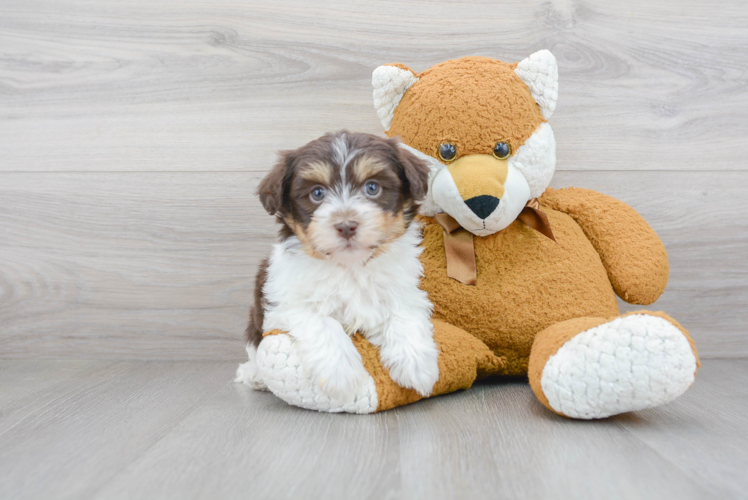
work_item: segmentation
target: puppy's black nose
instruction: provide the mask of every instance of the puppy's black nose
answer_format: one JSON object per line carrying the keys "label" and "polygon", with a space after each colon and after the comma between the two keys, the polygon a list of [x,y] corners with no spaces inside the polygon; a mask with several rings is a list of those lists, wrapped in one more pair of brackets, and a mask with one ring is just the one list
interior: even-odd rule
{"label": "puppy's black nose", "polygon": [[336,224],[334,227],[338,232],[340,236],[346,239],[349,239],[355,235],[356,230],[358,223],[354,221],[347,221]]}
{"label": "puppy's black nose", "polygon": [[498,206],[500,202],[500,199],[489,195],[481,195],[469,199],[465,201],[466,204],[479,218],[484,219],[488,217]]}

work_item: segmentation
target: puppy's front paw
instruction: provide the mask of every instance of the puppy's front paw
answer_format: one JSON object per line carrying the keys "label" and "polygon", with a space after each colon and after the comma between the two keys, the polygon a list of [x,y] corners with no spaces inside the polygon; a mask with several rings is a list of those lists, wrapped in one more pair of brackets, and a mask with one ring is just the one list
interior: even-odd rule
{"label": "puppy's front paw", "polygon": [[256,390],[267,391],[268,388],[259,373],[256,362],[257,350],[252,344],[247,344],[246,349],[248,356],[248,361],[240,365],[237,369],[234,381],[238,383],[243,383],[251,387]]}
{"label": "puppy's front paw", "polygon": [[361,357],[349,337],[345,337],[346,343],[342,343],[336,346],[329,346],[335,348],[321,349],[306,353],[302,358],[302,363],[310,373],[313,383],[333,400],[338,401],[349,401],[354,398],[358,388],[368,378],[368,373],[364,367]]}
{"label": "puppy's front paw", "polygon": [[252,389],[262,391],[267,391],[268,387],[264,382],[259,373],[254,360],[250,358],[250,360],[240,365],[237,369],[234,381],[238,383],[242,383],[251,387]]}
{"label": "puppy's front paw", "polygon": [[349,401],[354,398],[358,388],[366,379],[367,373],[359,356],[358,360],[351,359],[344,357],[334,362],[330,361],[323,366],[314,371],[314,380],[331,399],[337,401]]}
{"label": "puppy's front paw", "polygon": [[419,346],[404,344],[383,347],[380,352],[384,366],[388,369],[391,379],[402,387],[414,389],[422,396],[427,397],[431,394],[434,385],[439,378],[438,357],[438,350],[433,340],[429,338],[426,342],[421,342]]}

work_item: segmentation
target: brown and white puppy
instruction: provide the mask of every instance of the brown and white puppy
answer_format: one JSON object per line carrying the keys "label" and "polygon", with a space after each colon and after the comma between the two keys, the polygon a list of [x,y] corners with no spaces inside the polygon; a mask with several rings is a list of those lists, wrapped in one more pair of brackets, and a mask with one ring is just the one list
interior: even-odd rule
{"label": "brown and white puppy", "polygon": [[425,163],[401,147],[395,139],[386,139],[367,134],[340,132],[326,135],[294,151],[283,152],[279,162],[259,186],[258,193],[264,208],[282,224],[278,241],[257,275],[255,300],[246,334],[249,361],[238,368],[237,379],[259,389],[266,388],[255,363],[256,350],[263,332],[276,329],[288,332],[295,342],[302,363],[314,382],[334,400],[351,400],[366,375],[360,356],[348,335],[359,332],[379,348],[382,361],[394,381],[423,395],[429,395],[438,377],[438,352],[433,339],[430,302],[419,286],[422,270],[419,259],[420,227],[412,222],[419,204],[426,194],[429,170]]}

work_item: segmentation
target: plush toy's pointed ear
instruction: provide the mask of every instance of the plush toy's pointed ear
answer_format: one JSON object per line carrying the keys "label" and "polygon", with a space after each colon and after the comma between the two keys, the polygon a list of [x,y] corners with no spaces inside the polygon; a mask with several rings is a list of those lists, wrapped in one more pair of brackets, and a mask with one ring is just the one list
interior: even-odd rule
{"label": "plush toy's pointed ear", "polygon": [[533,97],[539,106],[545,119],[549,119],[556,107],[558,96],[558,68],[556,60],[550,51],[546,50],[541,50],[534,53],[527,58],[518,63],[515,72],[528,87]]}
{"label": "plush toy's pointed ear", "polygon": [[403,65],[384,65],[375,69],[372,75],[372,80],[374,104],[375,108],[385,130],[389,130],[394,113],[396,108],[406,91],[418,80],[413,71]]}

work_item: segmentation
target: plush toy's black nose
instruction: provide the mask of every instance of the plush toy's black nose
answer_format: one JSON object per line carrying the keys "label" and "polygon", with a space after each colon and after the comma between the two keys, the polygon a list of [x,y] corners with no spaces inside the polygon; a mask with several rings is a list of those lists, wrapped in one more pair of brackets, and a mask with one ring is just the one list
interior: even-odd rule
{"label": "plush toy's black nose", "polygon": [[481,195],[469,199],[465,201],[466,204],[479,218],[484,219],[488,217],[498,206],[500,202],[500,199],[489,195]]}

